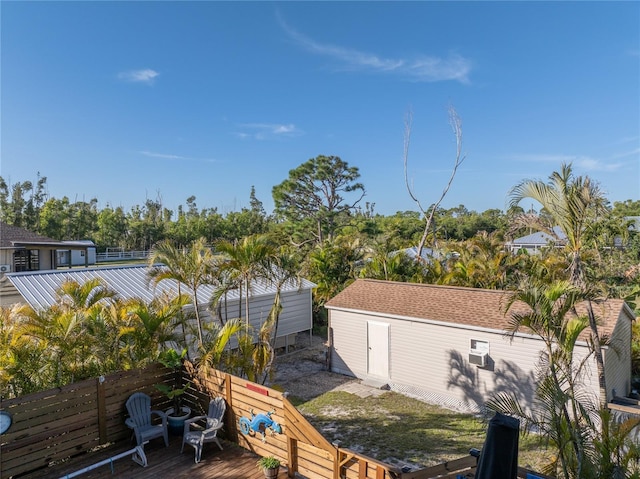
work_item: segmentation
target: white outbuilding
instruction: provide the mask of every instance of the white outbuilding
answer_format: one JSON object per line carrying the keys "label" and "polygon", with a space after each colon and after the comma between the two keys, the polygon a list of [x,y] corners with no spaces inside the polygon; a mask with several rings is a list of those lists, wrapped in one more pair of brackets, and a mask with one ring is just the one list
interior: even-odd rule
{"label": "white outbuilding", "polygon": [[[536,365],[545,346],[537,336],[520,331],[512,339],[504,335],[511,315],[505,311],[509,293],[503,291],[359,279],[325,304],[329,314],[329,341],[331,370],[459,411],[478,412],[494,393],[505,391],[516,393],[525,404],[530,404],[534,397]],[[631,386],[631,325],[636,316],[623,300],[612,299],[593,305],[600,322],[599,333],[610,338],[609,345],[604,347],[605,372],[608,400],[629,394]],[[584,390],[597,401],[599,391],[595,360],[591,356],[587,362]],[[575,351],[576,360],[590,355],[586,335],[578,341]],[[525,305],[515,304],[521,310]]]}

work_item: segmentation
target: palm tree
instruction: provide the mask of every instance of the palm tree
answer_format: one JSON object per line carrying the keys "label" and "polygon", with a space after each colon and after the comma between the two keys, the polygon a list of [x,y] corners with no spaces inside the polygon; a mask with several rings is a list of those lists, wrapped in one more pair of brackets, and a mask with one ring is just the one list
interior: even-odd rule
{"label": "palm tree", "polygon": [[88,313],[93,309],[99,308],[112,300],[116,296],[116,292],[108,287],[101,278],[92,278],[81,284],[75,281],[71,280],[63,282],[57,292],[59,298],[58,302],[64,309],[69,310],[84,311]]}
{"label": "palm tree", "polygon": [[315,301],[321,306],[355,280],[358,276],[358,266],[364,258],[364,251],[359,240],[340,236],[331,241],[325,241],[322,245],[318,245],[309,255],[308,264],[308,270],[311,280],[317,284],[314,294]]}
{"label": "palm tree", "polygon": [[47,372],[47,342],[35,342],[26,334],[23,322],[24,318],[21,314],[22,305],[15,305],[10,308],[0,306],[0,390],[6,398],[16,397],[45,389],[51,386]]}
{"label": "palm tree", "polygon": [[198,360],[198,372],[205,375],[210,368],[220,368],[225,350],[229,342],[233,336],[240,332],[242,326],[241,322],[237,317],[228,321],[223,325],[219,327],[213,323],[207,323],[204,327],[204,340]]}
{"label": "palm tree", "polygon": [[362,268],[359,272],[359,276],[362,278],[378,279],[390,281],[423,282],[425,277],[426,270],[425,266],[427,262],[414,260],[405,252],[394,249],[389,237],[381,237],[378,241],[374,241],[372,246],[370,247]]}
{"label": "palm tree", "polygon": [[120,339],[120,331],[127,323],[126,312],[123,307],[123,301],[116,299],[108,303],[92,308],[87,312],[85,320],[86,324],[87,334],[94,339],[94,355],[102,373],[113,371],[121,370],[122,366],[122,353]]}
{"label": "palm tree", "polygon": [[[244,290],[245,311],[244,312],[246,328],[249,328],[250,320],[249,301],[252,289],[252,284],[255,280],[268,278],[271,270],[271,261],[276,252],[276,248],[265,235],[253,235],[243,238],[241,242],[236,241],[232,242],[226,240],[222,240],[216,243],[216,251],[224,257],[221,268],[228,276],[229,281],[226,286],[226,290],[239,288],[240,292],[239,296],[242,303]],[[242,311],[240,310],[240,319],[242,319]]]}
{"label": "palm tree", "polygon": [[[510,193],[510,208],[514,208],[525,198],[532,199],[540,203],[553,224],[549,224],[539,217],[528,215],[520,215],[520,226],[529,226],[557,238],[553,227],[558,226],[565,235],[565,247],[569,260],[569,276],[571,283],[580,288],[586,288],[585,268],[583,262],[583,256],[587,231],[605,210],[605,199],[600,187],[588,177],[574,176],[571,165],[563,164],[560,172],[552,172],[547,183],[537,180],[525,180],[513,188]],[[588,311],[592,340],[592,344],[598,371],[601,407],[606,407],[607,393],[601,342],[593,309],[589,306]]]}
{"label": "palm tree", "polygon": [[540,216],[522,215],[515,221],[520,222],[520,226],[527,226],[542,231],[560,240],[552,227],[558,226],[566,237],[566,250],[570,260],[569,272],[571,283],[581,287],[585,285],[584,268],[581,260],[588,230],[605,210],[605,204],[606,200],[599,186],[588,177],[574,176],[571,165],[563,164],[560,172],[554,172],[550,175],[548,184],[538,180],[525,180],[513,188],[510,193],[510,208],[516,207],[523,199],[532,199],[540,203],[554,224],[547,224]]}
{"label": "palm tree", "polygon": [[186,295],[171,297],[165,294],[155,298],[149,303],[137,298],[125,302],[122,306],[127,318],[127,325],[121,328],[119,334],[122,340],[127,346],[127,350],[130,367],[138,367],[145,366],[156,360],[162,346],[166,343],[175,340],[174,330],[181,311],[190,301]]}
{"label": "palm tree", "polygon": [[91,338],[85,334],[84,317],[81,313],[71,310],[67,310],[55,305],[45,310],[38,311],[24,304],[19,310],[18,314],[24,318],[22,334],[34,343],[36,347],[42,347],[47,353],[48,357],[46,363],[50,369],[50,380],[53,386],[61,386],[79,379],[78,373],[83,366],[84,353],[91,348]]}
{"label": "palm tree", "polygon": [[[264,234],[246,237],[240,242],[221,241],[217,243],[218,251],[227,258],[222,266],[223,276],[227,287],[218,292],[214,299],[218,301],[229,289],[238,287],[240,291],[240,300],[242,302],[244,290],[245,310],[245,329],[238,337],[238,346],[230,359],[229,368],[255,382],[264,382],[269,374],[275,356],[274,347],[282,307],[280,302],[282,289],[287,283],[299,283],[299,259],[295,251],[285,247],[277,248]],[[250,324],[249,301],[252,285],[256,281],[261,281],[268,285],[274,286],[276,290],[273,303],[267,318],[257,329],[253,329]],[[242,318],[242,311],[240,311],[240,321]]]}
{"label": "palm tree", "polygon": [[267,276],[267,281],[276,286],[276,292],[273,304],[267,322],[271,324],[272,329],[270,339],[271,346],[275,348],[275,342],[278,330],[280,313],[282,309],[281,302],[281,295],[282,289],[286,284],[293,283],[299,287],[301,282],[300,271],[301,260],[297,251],[290,247],[283,246],[276,250],[270,261],[270,269],[266,270]]}
{"label": "palm tree", "polygon": [[588,327],[589,321],[585,316],[577,316],[574,311],[577,304],[590,298],[590,294],[564,281],[551,284],[530,284],[512,294],[504,309],[512,315],[507,333],[511,338],[522,329],[541,338],[545,346],[545,352],[540,361],[538,374],[539,380],[536,389],[536,398],[532,410],[524,410],[512,393],[500,393],[487,403],[490,409],[521,418],[525,430],[536,429],[553,444],[557,450],[556,460],[551,464],[547,472],[555,474],[560,467],[565,478],[584,478],[583,472],[588,465],[588,443],[590,432],[594,430],[595,409],[581,393],[580,388],[586,359],[574,362],[574,348],[580,334]]}
{"label": "palm tree", "polygon": [[[197,325],[198,339],[198,348],[203,344],[203,330],[200,312],[200,302],[198,296],[198,290],[202,285],[210,284],[215,281],[211,273],[215,260],[214,254],[207,245],[205,238],[199,238],[193,242],[189,248],[179,248],[167,240],[157,243],[152,249],[148,259],[148,278],[156,285],[164,279],[177,281],[178,285],[178,295],[180,295],[181,283],[189,288]],[[165,267],[158,267],[155,263],[162,263]]]}

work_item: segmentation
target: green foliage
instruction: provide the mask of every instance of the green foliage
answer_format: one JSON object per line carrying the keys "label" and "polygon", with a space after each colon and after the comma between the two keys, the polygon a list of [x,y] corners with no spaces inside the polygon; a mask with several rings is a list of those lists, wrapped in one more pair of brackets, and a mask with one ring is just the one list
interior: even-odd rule
{"label": "green foliage", "polygon": [[181,371],[183,363],[187,354],[186,348],[179,353],[174,348],[170,348],[160,352],[158,356],[158,361],[164,366],[174,370],[174,384],[168,385],[163,383],[154,385],[157,389],[173,402],[173,408],[174,414],[178,414],[181,410],[181,396],[188,390],[190,383],[182,386],[182,376]]}
{"label": "green foliage", "polygon": [[640,200],[635,200],[629,199],[622,202],[614,202],[612,213],[613,214],[620,217],[629,216],[640,216]]}
{"label": "green foliage", "polygon": [[[311,159],[289,172],[289,178],[278,185],[274,186],[272,190],[276,214],[292,223],[309,224],[307,231],[308,237],[312,235],[317,243],[321,243],[325,238],[330,239],[334,236],[337,228],[345,223],[345,218],[355,211],[356,206],[364,196],[365,189],[363,184],[356,182],[360,175],[357,167],[351,167],[337,156],[321,156]],[[344,195],[355,196],[355,200],[348,202]]]}
{"label": "green foliage", "polygon": [[275,469],[279,468],[281,464],[280,460],[272,456],[266,456],[260,458],[257,462],[257,467],[260,469]]}
{"label": "green foliage", "polygon": [[204,336],[203,343],[199,351],[198,366],[198,371],[205,371],[210,368],[221,369],[225,368],[224,360],[228,358],[230,353],[226,350],[231,338],[241,332],[243,327],[241,322],[237,317],[227,321],[222,327],[212,322],[208,322],[203,325],[204,329]]}
{"label": "green foliage", "polygon": [[166,349],[168,350],[161,351],[158,357],[158,361],[164,366],[171,369],[177,369],[181,368],[184,360],[186,356],[187,352],[186,348],[179,352],[172,348]]}
{"label": "green foliage", "polygon": [[574,358],[575,345],[581,334],[589,329],[590,319],[586,316],[578,316],[575,312],[575,306],[586,300],[594,300],[593,292],[575,287],[566,281],[550,284],[529,284],[513,294],[506,307],[511,317],[508,332],[511,336],[520,331],[532,333],[544,342],[545,350],[539,362],[534,402],[531,408],[524,408],[513,393],[501,393],[494,396],[487,404],[488,408],[519,418],[525,431],[535,430],[557,452],[543,472],[566,478],[637,477],[638,446],[632,442],[631,435],[634,428],[640,424],[640,419],[616,420],[607,408],[601,408],[583,389],[586,360]]}
{"label": "green foliage", "polygon": [[359,241],[350,241],[349,238],[339,237],[332,241],[326,241],[314,249],[309,256],[307,268],[307,272],[310,280],[317,284],[314,296],[317,308],[323,307],[325,303],[358,277],[358,265],[364,257],[364,251]]}
{"label": "green foliage", "polygon": [[640,418],[636,416],[624,418],[620,420],[615,417],[611,410],[605,408],[599,411],[601,430],[593,436],[592,465],[590,472],[591,477],[595,478],[630,479],[640,479],[640,469],[638,465],[640,458],[640,445],[633,439],[635,431],[640,425]]}
{"label": "green foliage", "polygon": [[98,250],[103,251],[110,247],[126,248],[127,224],[127,218],[122,207],[112,208],[108,206],[98,212],[97,221],[97,230],[93,238]]}

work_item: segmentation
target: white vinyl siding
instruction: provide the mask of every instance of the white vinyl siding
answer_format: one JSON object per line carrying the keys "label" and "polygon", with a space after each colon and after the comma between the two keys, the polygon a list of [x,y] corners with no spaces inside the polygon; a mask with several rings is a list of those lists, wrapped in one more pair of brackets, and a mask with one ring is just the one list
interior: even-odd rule
{"label": "white vinyl siding", "polygon": [[367,329],[366,318],[352,313],[339,311],[330,311],[330,332],[332,345],[331,350],[331,369],[335,372],[360,378],[365,378],[367,374]]}
{"label": "white vinyl siding", "polygon": [[617,396],[627,396],[631,391],[631,349],[630,347],[632,334],[631,329],[632,323],[630,318],[623,316],[618,321],[611,336],[608,348],[604,351],[605,373],[608,400],[612,400],[614,389]]}
{"label": "white vinyl siding", "polygon": [[[312,302],[310,289],[303,289],[298,292],[286,292],[281,295],[281,302],[282,310],[279,317],[276,347],[282,347],[291,345],[295,343],[295,335],[300,332],[310,331],[312,327]],[[275,294],[265,294],[249,298],[249,306],[250,324],[255,334],[267,319],[275,298]],[[239,317],[239,310],[238,299],[228,301],[225,315],[225,305],[223,299],[220,313],[224,322]],[[203,323],[213,322],[220,327],[220,319],[217,314],[210,311],[206,303],[199,308]],[[228,347],[232,349],[237,347],[237,340],[234,335],[229,342]],[[245,325],[245,301],[242,299],[242,324]],[[198,338],[188,335],[186,339],[194,345]],[[192,318],[191,323],[192,328],[196,328],[196,321]],[[189,305],[186,310],[194,310]],[[177,329],[176,333],[181,334],[181,330]],[[192,351],[192,355],[196,355],[196,351]]]}
{"label": "white vinyl siding", "polygon": [[[445,325],[424,321],[386,317],[382,315],[351,312],[331,309],[329,313],[332,338],[331,369],[335,372],[352,375],[362,379],[369,379],[367,372],[367,321],[387,322],[390,329],[390,368],[389,383],[392,389],[434,399],[438,403],[477,412],[494,393],[501,392],[513,393],[525,404],[530,404],[533,398],[536,366],[545,344],[531,336],[516,336],[512,340],[498,330],[494,332],[461,325]],[[483,368],[470,364],[468,360],[471,339],[489,342],[489,363]],[[590,367],[584,385],[597,394],[597,377],[594,390],[593,374]],[[586,352],[586,346],[577,346],[576,354],[582,358]]]}
{"label": "white vinyl siding", "polygon": [[[279,317],[278,330],[278,337],[284,336],[312,329],[311,296],[311,289],[306,289],[299,292],[288,292],[281,294],[281,302],[282,310]],[[253,328],[258,329],[267,320],[275,299],[275,294],[269,294],[255,297],[249,296],[249,309],[250,323]],[[221,307],[221,314],[224,320],[242,317],[242,321],[245,322],[245,300],[240,301],[236,299],[228,301],[225,309],[224,300]]]}

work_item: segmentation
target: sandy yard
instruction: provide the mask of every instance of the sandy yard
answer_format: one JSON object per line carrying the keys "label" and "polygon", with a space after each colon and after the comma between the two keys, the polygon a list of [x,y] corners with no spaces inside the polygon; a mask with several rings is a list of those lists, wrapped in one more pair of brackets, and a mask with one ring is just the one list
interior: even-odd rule
{"label": "sandy yard", "polygon": [[285,354],[281,352],[276,360],[275,375],[267,384],[302,400],[307,401],[336,388],[342,388],[358,379],[330,372],[327,369],[327,349],[324,343],[324,339],[317,336],[310,337],[308,333],[300,333],[297,338],[295,350]]}

